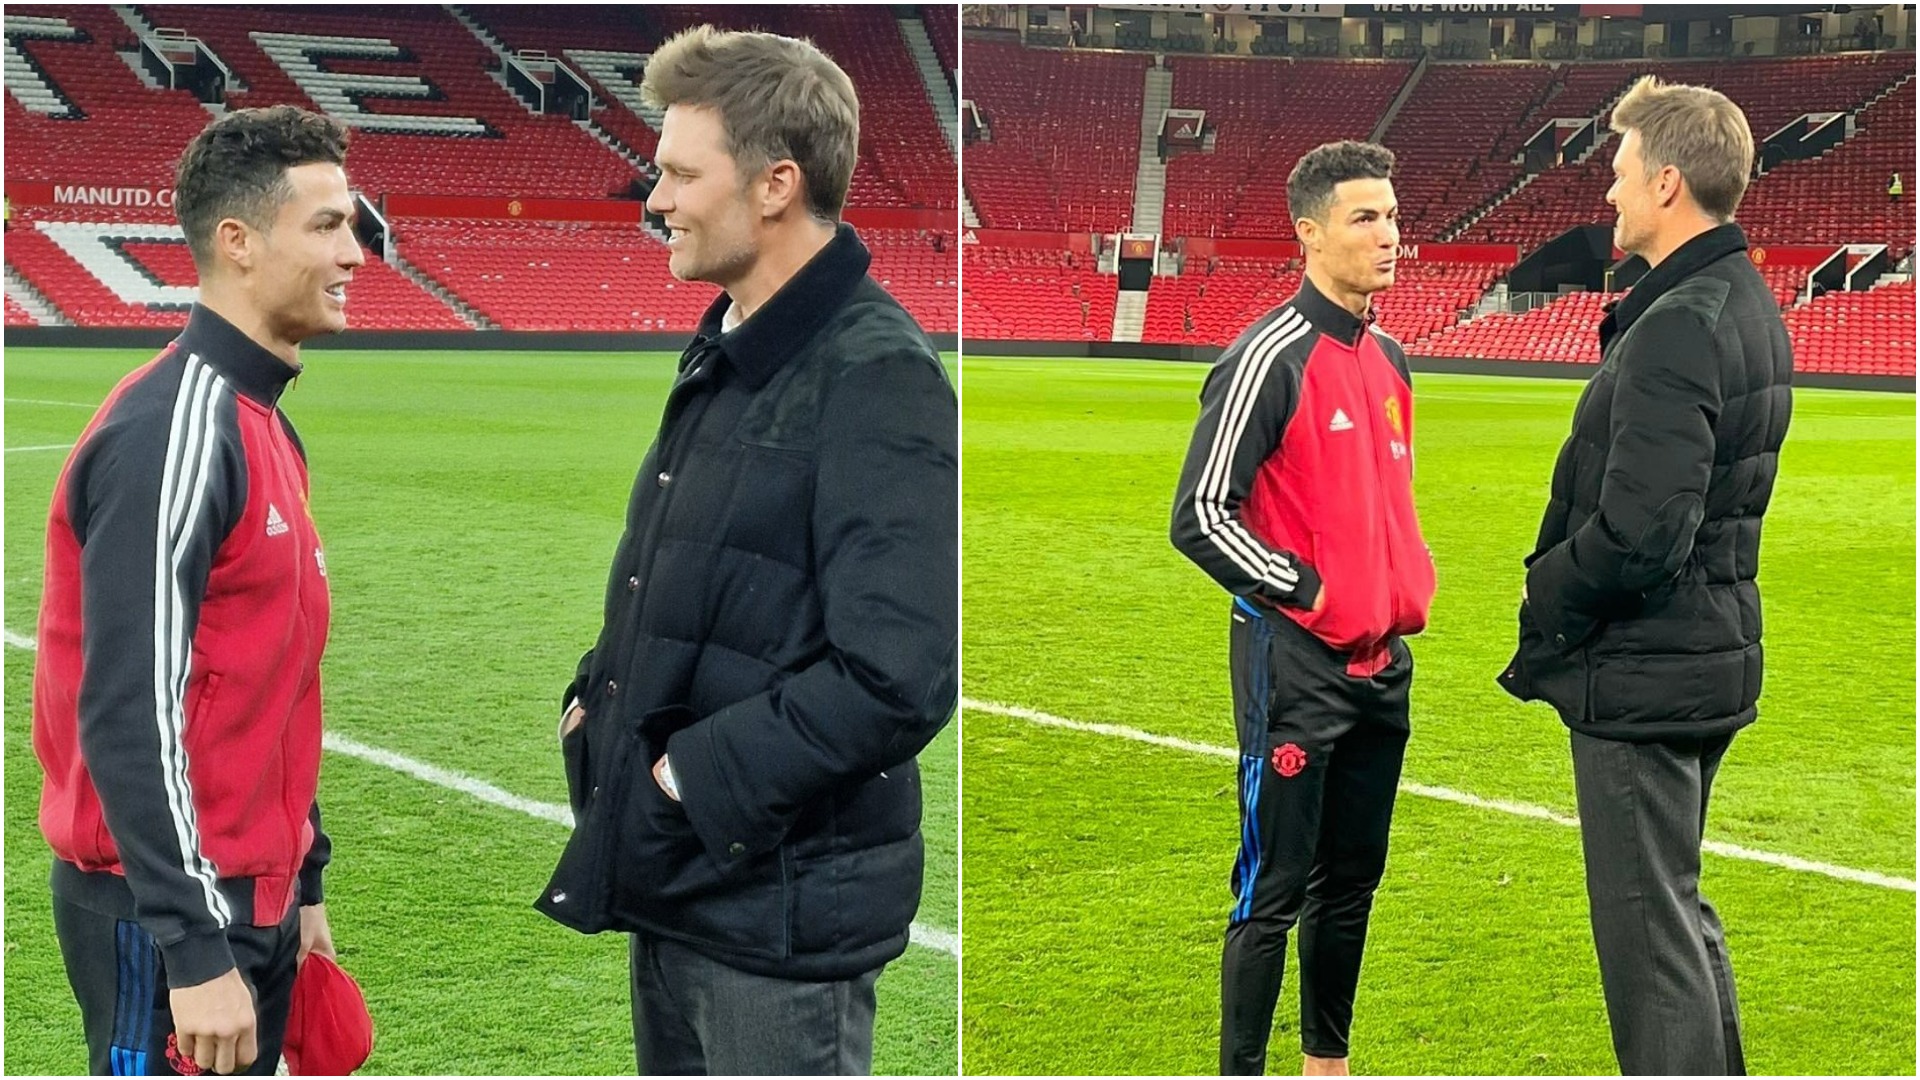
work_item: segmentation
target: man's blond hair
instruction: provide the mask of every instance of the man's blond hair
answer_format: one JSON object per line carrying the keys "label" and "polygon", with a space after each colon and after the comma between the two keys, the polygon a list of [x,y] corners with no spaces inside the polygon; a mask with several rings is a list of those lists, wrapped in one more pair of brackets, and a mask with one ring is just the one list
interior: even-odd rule
{"label": "man's blond hair", "polygon": [[1611,128],[1616,132],[1640,131],[1640,153],[1649,177],[1667,164],[1674,166],[1685,180],[1692,197],[1701,209],[1722,223],[1732,220],[1750,179],[1754,157],[1754,143],[1750,127],[1742,110],[1722,93],[1705,87],[1663,83],[1657,76],[1647,75],[1637,80],[1611,113]]}
{"label": "man's blond hair", "polygon": [[709,107],[718,112],[726,132],[729,152],[739,170],[750,176],[776,162],[791,158],[804,176],[808,211],[824,221],[840,219],[859,150],[859,101],[847,73],[809,41],[761,32],[720,31],[706,24],[675,35],[654,52],[645,69],[641,90],[644,101],[663,110],[675,104]]}

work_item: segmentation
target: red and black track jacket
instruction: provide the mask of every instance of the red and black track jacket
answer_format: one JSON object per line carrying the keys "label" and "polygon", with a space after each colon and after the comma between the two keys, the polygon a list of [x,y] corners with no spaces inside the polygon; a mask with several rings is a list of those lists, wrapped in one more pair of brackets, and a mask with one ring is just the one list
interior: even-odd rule
{"label": "red and black track jacket", "polygon": [[76,903],[139,920],[161,949],[171,986],[197,985],[235,966],[224,931],[233,921],[277,925],[296,899],[316,904],[328,851],[315,803],[321,752],[320,662],[328,631],[329,598],[324,557],[309,511],[305,450],[275,403],[296,372],[207,308],[195,307],[186,329],[159,357],[124,378],[97,411],[63,467],[50,507],[33,702],[33,744],[45,774],[39,825],[67,872],[56,866],[55,889]]}
{"label": "red and black track jacket", "polygon": [[[1279,610],[1348,658],[1350,674],[1372,674],[1388,664],[1387,641],[1424,629],[1435,586],[1434,566],[1419,529],[1412,496],[1412,396],[1406,359],[1397,341],[1357,319],[1304,280],[1297,296],[1254,324],[1221,355],[1203,385],[1200,416],[1178,485],[1171,530],[1173,544],[1229,591]],[[1322,588],[1328,595],[1323,611],[1311,611]]]}

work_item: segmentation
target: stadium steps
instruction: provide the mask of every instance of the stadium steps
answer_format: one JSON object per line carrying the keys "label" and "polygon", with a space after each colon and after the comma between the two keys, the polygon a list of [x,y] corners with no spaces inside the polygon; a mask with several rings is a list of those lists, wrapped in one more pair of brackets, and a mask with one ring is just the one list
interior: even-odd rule
{"label": "stadium steps", "polygon": [[[1503,192],[1461,218],[1458,222],[1440,234],[1439,242],[1451,242],[1464,234],[1476,224],[1540,177],[1556,170],[1551,168],[1539,173],[1526,174]],[[1591,145],[1573,161],[1560,168],[1572,168],[1585,162],[1603,147],[1608,146],[1615,137],[1614,133],[1601,126],[1597,130],[1597,136]],[[1614,107],[1630,88],[1630,84],[1621,87],[1619,91],[1601,105],[1594,116],[1597,125],[1610,115]]]}
{"label": "stadium steps", "polygon": [[[131,5],[112,5],[111,9],[137,37],[144,38],[157,34],[157,28],[138,7]],[[137,47],[122,55],[140,76],[143,84],[153,89],[161,89],[160,84],[140,65],[140,54]],[[226,92],[231,93],[245,93],[251,89],[238,71],[221,61],[226,73]],[[203,102],[203,106],[215,117],[224,116],[226,109],[224,102],[217,103]],[[202,39],[199,44],[218,60],[218,54]]]}
{"label": "stadium steps", "polygon": [[1369,135],[1368,141],[1376,143],[1382,142],[1401,110],[1412,96],[1415,90],[1431,63],[1431,53],[1424,53],[1416,64],[1396,96],[1382,115],[1379,121]]}
{"label": "stadium steps", "polygon": [[622,64],[630,62],[632,54],[567,48],[565,55],[584,74],[598,83],[600,88],[657,132],[664,126],[664,111],[646,103],[638,86],[622,73]]}
{"label": "stadium steps", "polygon": [[28,111],[52,117],[75,117],[79,111],[57,89],[40,65],[29,56],[20,43],[24,40],[47,40],[68,41],[85,40],[85,34],[62,19],[8,14],[4,18],[4,80],[6,92]]}
{"label": "stadium steps", "polygon": [[468,30],[500,60],[500,68],[488,71],[488,76],[505,90],[507,95],[530,114],[541,115],[537,108],[513,90],[506,74],[507,67],[511,53],[503,41],[457,5],[448,4],[442,6],[459,24]]}
{"label": "stadium steps", "polygon": [[970,228],[981,228],[981,222],[970,198],[963,189],[961,195],[961,204],[963,224]]}
{"label": "stadium steps", "polygon": [[1143,335],[1148,295],[1145,290],[1122,290],[1117,294],[1112,326],[1111,340],[1117,342],[1140,342]]}
{"label": "stadium steps", "polygon": [[[1141,115],[1139,155],[1135,183],[1131,228],[1132,232],[1159,235],[1163,230],[1167,164],[1160,158],[1158,141],[1161,123],[1167,109],[1171,106],[1173,73],[1156,65],[1145,70]],[[1136,337],[1116,340],[1140,340]]]}
{"label": "stadium steps", "polygon": [[70,326],[74,324],[54,304],[11,265],[6,265],[4,272],[4,294],[29,313],[40,326]]}
{"label": "stadium steps", "polygon": [[900,14],[896,20],[921,82],[925,88],[940,130],[957,161],[959,154],[959,140],[957,128],[958,107],[954,92],[939,61],[923,22],[917,15]]}
{"label": "stadium steps", "polygon": [[[1898,91],[1915,77],[1909,72],[1886,86],[1881,90],[1845,112],[1845,121],[1842,128],[1844,133],[1840,141],[1822,151],[1820,159],[1826,158],[1858,137],[1865,129],[1860,122],[1870,108]],[[1762,169],[1757,176],[1764,177],[1774,170]]]}
{"label": "stadium steps", "polygon": [[439,300],[470,327],[476,330],[500,330],[500,326],[460,299],[448,289],[416,268],[401,255],[395,246],[390,244],[385,254],[385,261],[403,276]]}
{"label": "stadium steps", "polygon": [[[1560,169],[1570,169],[1585,163],[1597,152],[1609,146],[1616,136],[1611,131],[1602,131],[1593,143],[1576,158],[1562,166],[1547,169],[1542,172],[1526,174],[1493,199],[1472,211],[1453,226],[1442,232],[1438,239],[1441,243],[1451,242],[1465,233],[1480,221],[1539,178]],[[1609,101],[1602,115],[1610,113],[1613,103]]]}

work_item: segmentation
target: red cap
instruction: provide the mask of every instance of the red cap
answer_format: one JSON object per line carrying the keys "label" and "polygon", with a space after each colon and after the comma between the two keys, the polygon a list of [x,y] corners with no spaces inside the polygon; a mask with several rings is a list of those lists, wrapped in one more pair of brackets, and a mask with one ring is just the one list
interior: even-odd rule
{"label": "red cap", "polygon": [[359,985],[332,960],[317,952],[309,954],[301,965],[293,987],[290,1013],[282,1052],[292,1075],[346,1076],[365,1063],[373,1049],[373,1024]]}

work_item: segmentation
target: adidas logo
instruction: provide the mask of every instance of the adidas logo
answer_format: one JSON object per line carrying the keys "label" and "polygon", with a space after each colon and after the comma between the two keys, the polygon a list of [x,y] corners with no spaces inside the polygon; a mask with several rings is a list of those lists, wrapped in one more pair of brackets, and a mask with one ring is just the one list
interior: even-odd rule
{"label": "adidas logo", "polygon": [[1353,430],[1354,425],[1343,409],[1337,408],[1331,419],[1328,430],[1333,432]]}
{"label": "adidas logo", "polygon": [[266,527],[266,536],[272,537],[281,535],[289,531],[289,526],[281,515],[276,506],[270,503]]}

